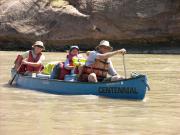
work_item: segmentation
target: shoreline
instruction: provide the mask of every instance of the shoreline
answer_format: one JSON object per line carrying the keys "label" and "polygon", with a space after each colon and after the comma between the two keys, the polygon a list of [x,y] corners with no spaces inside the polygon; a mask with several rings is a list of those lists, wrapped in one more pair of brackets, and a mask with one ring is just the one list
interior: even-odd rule
{"label": "shoreline", "polygon": [[[180,47],[173,48],[173,50],[171,47],[167,48],[169,47],[159,48],[154,49],[152,48],[138,48],[134,49],[133,47],[131,48],[123,46],[123,47],[116,48],[113,50],[115,50],[119,49],[124,48],[128,51],[128,54],[167,54],[180,55]],[[25,48],[21,49],[17,48],[9,49],[11,48],[6,49],[2,49],[0,46],[0,51],[26,51],[32,49],[30,48]],[[66,52],[66,50],[47,50],[44,52]],[[95,49],[93,47],[92,49],[82,50],[80,51],[83,53],[85,53],[87,51],[91,51]]]}
{"label": "shoreline", "polygon": [[[127,53],[136,54],[180,54],[180,39],[171,39],[167,40],[158,39],[160,40],[151,39],[147,40],[139,39],[132,39],[128,40],[109,40],[111,44],[111,45],[114,49],[115,50],[119,49],[124,48],[129,52]],[[46,52],[64,52],[69,49],[71,45],[78,45],[80,48],[80,50],[86,52],[84,51],[94,50],[95,47],[99,44],[100,40],[86,39],[88,40],[83,39],[85,40],[80,40],[62,41],[58,41],[42,40],[44,43],[46,48]],[[28,40],[24,39],[10,38],[8,39],[1,39],[0,42],[0,51],[25,51],[31,49],[32,45],[36,40],[41,40],[39,39],[30,39]]]}

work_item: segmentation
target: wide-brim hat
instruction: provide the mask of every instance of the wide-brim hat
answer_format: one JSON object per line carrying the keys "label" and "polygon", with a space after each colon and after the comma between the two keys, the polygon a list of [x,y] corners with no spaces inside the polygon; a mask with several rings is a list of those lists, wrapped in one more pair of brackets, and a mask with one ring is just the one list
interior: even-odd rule
{"label": "wide-brim hat", "polygon": [[114,50],[113,49],[113,47],[111,47],[109,41],[103,40],[102,40],[98,46],[96,47],[96,51],[97,50],[101,47],[103,46],[109,48],[110,51]]}
{"label": "wide-brim hat", "polygon": [[32,45],[33,49],[35,46],[43,48],[44,51],[45,49],[45,47],[42,41],[37,41]]}

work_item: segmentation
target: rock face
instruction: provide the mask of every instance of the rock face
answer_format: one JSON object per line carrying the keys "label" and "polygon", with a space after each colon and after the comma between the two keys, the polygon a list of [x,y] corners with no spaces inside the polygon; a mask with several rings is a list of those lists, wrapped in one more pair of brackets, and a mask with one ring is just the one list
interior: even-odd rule
{"label": "rock face", "polygon": [[0,3],[0,44],[1,48],[7,48],[17,44],[22,48],[27,45],[25,48],[36,40],[43,40],[48,46],[49,49],[56,48],[63,49],[64,45],[73,44],[81,44],[81,48],[85,48],[85,49],[94,47],[101,39],[106,39],[112,41],[114,48],[121,44],[141,44],[165,42],[172,43],[177,46],[175,43],[180,40],[180,0],[65,0],[1,0]]}

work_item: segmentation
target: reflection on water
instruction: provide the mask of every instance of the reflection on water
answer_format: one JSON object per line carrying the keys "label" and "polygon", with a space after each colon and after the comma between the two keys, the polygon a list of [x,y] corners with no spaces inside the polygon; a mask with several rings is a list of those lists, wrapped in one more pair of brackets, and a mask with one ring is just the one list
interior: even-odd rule
{"label": "reflection on water", "polygon": [[[9,78],[9,70],[17,53],[18,52],[0,52],[0,128],[0,134],[5,135],[13,134],[14,135],[60,135],[67,134],[78,135],[107,134],[120,135],[118,134],[127,135],[147,135],[158,134],[162,135],[166,134],[171,135],[178,135],[180,131],[180,85],[180,55],[132,55],[130,54],[126,55],[126,66],[129,73],[133,71],[147,74],[149,79],[151,90],[143,101],[116,100],[89,95],[77,96],[68,96],[48,94],[30,90],[20,89],[14,87],[10,87],[6,84]],[[52,61],[63,60],[62,57],[66,54],[58,53],[45,53],[46,57],[46,61]],[[122,57],[117,56],[112,58],[114,64],[119,73],[123,74]]]}

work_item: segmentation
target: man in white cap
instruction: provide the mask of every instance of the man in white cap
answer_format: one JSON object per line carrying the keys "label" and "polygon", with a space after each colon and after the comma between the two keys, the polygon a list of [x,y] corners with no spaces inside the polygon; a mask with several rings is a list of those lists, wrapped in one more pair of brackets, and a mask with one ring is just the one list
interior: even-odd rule
{"label": "man in white cap", "polygon": [[44,45],[42,41],[36,41],[32,46],[32,50],[27,51],[24,53],[20,55],[18,55],[14,63],[15,63],[14,69],[20,73],[24,74],[28,74],[33,72],[38,73],[42,70],[43,65],[42,64],[43,60],[45,60],[45,56],[42,53],[43,49],[44,51],[45,49]]}
{"label": "man in white cap", "polygon": [[108,80],[113,81],[123,79],[123,77],[120,77],[117,73],[113,66],[111,61],[110,58],[111,57],[118,54],[125,54],[126,52],[126,50],[125,49],[121,49],[116,51],[112,51],[113,49],[110,45],[109,41],[104,40],[103,39],[97,47],[96,46],[96,51],[91,51],[88,56],[86,64],[83,68],[82,74],[80,75],[79,80],[82,81],[95,82],[99,82],[107,80],[107,73],[108,74],[111,76]]}

